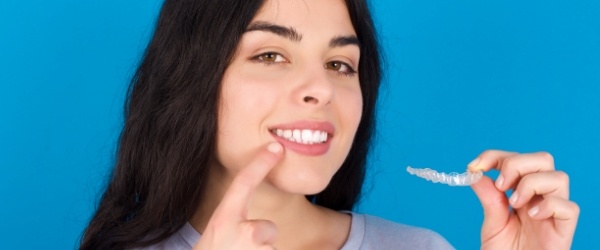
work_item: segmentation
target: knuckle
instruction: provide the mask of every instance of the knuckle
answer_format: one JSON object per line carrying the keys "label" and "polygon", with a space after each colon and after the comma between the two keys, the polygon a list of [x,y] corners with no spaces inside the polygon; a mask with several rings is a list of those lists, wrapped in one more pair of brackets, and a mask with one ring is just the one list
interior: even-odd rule
{"label": "knuckle", "polygon": [[494,155],[495,155],[500,151],[498,150],[493,149],[489,149],[484,151],[479,155],[483,158],[487,158],[494,157]]}
{"label": "knuckle", "polygon": [[570,182],[569,175],[562,171],[556,171],[556,174],[557,178],[563,185],[568,186]]}
{"label": "knuckle", "polygon": [[248,237],[252,237],[256,232],[258,229],[256,224],[251,222],[246,222],[241,224],[241,230],[242,234]]}
{"label": "knuckle", "polygon": [[500,208],[508,206],[508,201],[505,196],[501,193],[496,193],[498,194],[493,194],[489,196],[488,197],[485,202],[485,206]]}
{"label": "knuckle", "polygon": [[580,213],[580,208],[578,204],[574,202],[571,201],[570,203],[571,205],[571,209],[574,213],[574,214],[578,216]]}
{"label": "knuckle", "polygon": [[518,189],[520,194],[521,193],[524,191],[530,191],[534,186],[534,180],[535,176],[528,175],[524,175],[520,180],[517,185],[517,191]]}
{"label": "knuckle", "polygon": [[548,152],[544,151],[536,153],[536,154],[545,161],[553,164],[554,163],[554,159],[553,155]]}
{"label": "knuckle", "polygon": [[504,159],[502,160],[503,168],[505,167],[510,168],[515,165],[518,160],[517,155],[511,155],[513,156],[508,156]]}
{"label": "knuckle", "polygon": [[553,197],[542,198],[538,205],[541,210],[546,211],[551,211],[555,210],[556,207],[559,202],[559,198]]}
{"label": "knuckle", "polygon": [[274,237],[277,233],[277,229],[274,223],[270,221],[264,220],[249,220],[251,221],[246,221],[241,224],[241,234],[246,238],[258,243],[263,243],[270,242]]}

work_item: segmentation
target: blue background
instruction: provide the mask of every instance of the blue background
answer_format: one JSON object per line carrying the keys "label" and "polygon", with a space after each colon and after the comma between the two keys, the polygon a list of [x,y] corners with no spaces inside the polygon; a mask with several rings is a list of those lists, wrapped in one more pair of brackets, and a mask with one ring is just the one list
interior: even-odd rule
{"label": "blue background", "polygon": [[[600,152],[600,0],[566,1],[521,1],[375,0],[373,9],[388,65],[380,105],[376,151],[372,156],[365,197],[358,210],[399,222],[430,228],[442,234],[459,249],[478,249],[482,212],[478,201],[471,189],[433,184],[407,174],[405,166],[430,167],[446,172],[463,170],[466,164],[484,150],[491,148],[527,152],[544,150],[554,154],[557,168],[570,174],[572,197],[582,209],[573,249],[591,249],[600,223],[598,197],[598,172]],[[115,143],[121,128],[124,93],[150,35],[161,2],[157,0],[118,1],[114,0],[79,0],[31,1],[1,0],[0,5],[0,124],[0,237],[5,249],[73,249],[94,208],[114,158]]]}

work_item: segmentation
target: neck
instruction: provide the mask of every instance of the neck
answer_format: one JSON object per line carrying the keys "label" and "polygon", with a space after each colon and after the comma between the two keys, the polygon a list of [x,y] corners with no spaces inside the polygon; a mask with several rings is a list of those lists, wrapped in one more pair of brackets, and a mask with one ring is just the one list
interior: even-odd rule
{"label": "neck", "polygon": [[[309,245],[317,242],[322,245],[322,237],[336,231],[338,242],[335,248],[339,249],[346,240],[350,227],[350,216],[315,205],[308,201],[303,194],[293,194],[282,191],[265,180],[261,185],[256,189],[248,209],[248,219],[258,219],[271,221],[277,225],[278,233],[276,244],[283,249],[293,249],[288,246],[298,247],[300,242],[305,242]],[[197,210],[191,218],[190,223],[196,230],[202,233],[206,227],[214,211],[219,204],[233,179],[233,175],[222,167],[216,167],[211,169],[210,177]]]}
{"label": "neck", "polygon": [[[279,231],[281,226],[285,225],[295,218],[301,218],[319,209],[316,205],[312,204],[301,194],[294,194],[283,192],[275,187],[267,181],[264,181],[255,191],[248,209],[248,219],[260,219],[272,221],[278,225]],[[212,214],[229,188],[234,176],[222,167],[213,167],[211,170],[207,185],[203,194],[197,210],[190,221],[194,227],[201,233],[208,223]],[[296,215],[303,215],[301,217]]]}

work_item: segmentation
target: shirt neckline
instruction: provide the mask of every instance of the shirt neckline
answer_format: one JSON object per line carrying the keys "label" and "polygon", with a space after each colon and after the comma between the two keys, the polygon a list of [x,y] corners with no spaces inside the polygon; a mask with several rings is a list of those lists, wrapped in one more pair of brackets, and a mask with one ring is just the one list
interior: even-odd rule
{"label": "shirt neckline", "polygon": [[[364,239],[365,231],[365,219],[364,215],[355,213],[351,211],[340,211],[340,212],[348,214],[351,216],[351,225],[349,234],[348,238],[342,247],[341,250],[359,249]],[[194,229],[192,225],[187,221],[182,228],[177,232],[185,241],[189,245],[191,249],[201,237],[200,233]]]}

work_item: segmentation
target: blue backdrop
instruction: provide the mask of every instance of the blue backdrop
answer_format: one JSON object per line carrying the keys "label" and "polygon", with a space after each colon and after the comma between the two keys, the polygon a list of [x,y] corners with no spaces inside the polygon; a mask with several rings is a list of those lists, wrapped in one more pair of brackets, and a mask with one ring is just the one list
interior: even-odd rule
{"label": "blue backdrop", "polygon": [[[485,149],[491,148],[527,152],[544,150],[554,154],[557,168],[570,174],[573,200],[579,203],[582,210],[573,249],[590,249],[598,232],[599,216],[597,168],[600,158],[600,0],[564,1],[519,1],[375,0],[373,9],[387,61],[386,77],[382,91],[375,153],[372,157],[365,196],[358,210],[400,222],[430,228],[442,234],[459,249],[478,249],[482,212],[478,201],[470,188],[451,187],[429,183],[405,173],[405,166],[430,167],[447,172],[463,170],[468,162]],[[129,80],[151,33],[160,4],[160,0],[93,0],[89,1],[69,0],[41,1],[1,0],[0,5],[0,151],[0,235],[4,249],[74,249],[94,208],[114,158],[115,144],[121,127],[123,98]]]}

